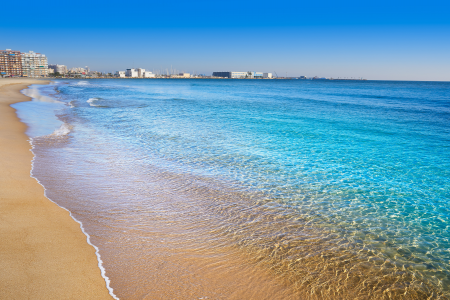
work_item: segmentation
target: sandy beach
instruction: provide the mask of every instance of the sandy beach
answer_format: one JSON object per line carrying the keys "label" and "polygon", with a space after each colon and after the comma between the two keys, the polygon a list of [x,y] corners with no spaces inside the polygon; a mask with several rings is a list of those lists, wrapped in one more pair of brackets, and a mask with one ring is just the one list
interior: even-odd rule
{"label": "sandy beach", "polygon": [[11,104],[24,101],[30,101],[30,98],[20,94],[21,90],[32,84],[48,84],[46,80],[20,79],[0,79],[0,229],[0,299],[112,299],[108,292],[105,281],[101,274],[94,248],[88,244],[79,224],[69,216],[69,212],[56,205],[44,196],[44,188],[30,175],[31,163],[33,156],[26,132],[27,126],[20,122]]}

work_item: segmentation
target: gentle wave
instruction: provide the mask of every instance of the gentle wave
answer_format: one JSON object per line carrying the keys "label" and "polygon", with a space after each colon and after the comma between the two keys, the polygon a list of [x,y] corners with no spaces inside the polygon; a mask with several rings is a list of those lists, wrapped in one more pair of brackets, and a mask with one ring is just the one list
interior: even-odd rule
{"label": "gentle wave", "polygon": [[95,105],[97,104],[93,103],[97,101],[101,99],[100,98],[88,98],[90,99],[85,102],[89,103],[90,106],[99,107],[99,105]]}
{"label": "gentle wave", "polygon": [[91,84],[87,81],[77,81],[79,82],[75,83],[75,85],[84,86],[90,85]]}
{"label": "gentle wave", "polygon": [[57,137],[61,136],[65,136],[69,134],[72,128],[72,126],[66,123],[64,123],[60,126],[61,127],[57,129],[50,135],[53,136],[57,136]]}
{"label": "gentle wave", "polygon": [[[104,257],[113,286],[121,296],[139,290],[145,293],[174,278],[159,272],[157,278],[149,279],[154,273],[151,247],[156,247],[153,239],[166,231],[155,228],[181,223],[189,228],[182,239],[174,239],[173,244],[180,249],[191,241],[185,236],[191,236],[194,245],[204,245],[215,239],[238,248],[255,259],[254,265],[262,263],[313,298],[316,291],[324,298],[337,298],[354,293],[361,297],[419,299],[434,295],[443,299],[450,294],[447,233],[448,191],[441,188],[447,186],[450,161],[444,151],[447,142],[448,99],[442,85],[433,83],[431,96],[426,90],[415,92],[417,97],[403,97],[415,87],[415,83],[351,83],[350,87],[340,82],[236,81],[205,81],[195,86],[178,81],[127,82],[132,88],[104,80],[86,88],[76,84],[61,86],[60,91],[75,108],[67,111],[64,120],[78,129],[63,147],[72,150],[70,156],[62,153],[57,142],[36,149],[46,173],[42,178],[37,167],[36,174],[49,189],[49,195],[73,211],[91,232]],[[349,98],[355,88],[362,90],[361,95],[391,93],[393,97]],[[407,110],[390,108],[392,98],[411,108]],[[109,109],[92,109],[87,106],[100,106],[105,98]],[[435,113],[413,107],[435,107]],[[63,183],[72,192],[58,191]],[[196,242],[208,234],[210,238],[204,243]],[[432,101],[443,98],[442,104]]]}
{"label": "gentle wave", "polygon": [[36,101],[46,102],[53,103],[64,103],[53,98],[40,94],[39,89],[39,87],[34,85],[32,85],[27,89],[25,89],[21,91],[23,94],[34,99]]}
{"label": "gentle wave", "polygon": [[[118,300],[119,298],[114,294],[113,290],[110,286],[110,279],[106,276],[105,269],[103,266],[103,262],[100,255],[98,247],[92,243],[90,235],[86,232],[82,222],[76,219],[70,210],[60,205],[48,197],[47,190],[38,178],[34,176],[33,172],[35,167],[35,161],[36,157],[34,141],[36,138],[30,138],[29,142],[31,146],[31,151],[33,154],[33,158],[31,164],[30,176],[36,180],[44,189],[44,196],[52,202],[67,211],[68,211],[72,219],[76,221],[79,224],[82,231],[85,235],[87,239],[87,243],[95,249],[96,256],[98,261],[98,266],[101,271],[101,274],[104,279],[109,293],[113,298]],[[46,87],[41,85],[33,85],[25,89],[20,91],[26,96],[31,97],[34,101],[50,103],[54,103],[65,104],[65,102],[58,101],[51,97],[41,94],[39,89]],[[61,137],[66,136],[71,132],[72,127],[69,123],[64,123],[51,134],[42,136],[37,138],[40,139],[44,139],[54,137]],[[51,82],[57,85],[58,85],[58,82]],[[33,126],[33,124],[29,124],[29,126]],[[73,105],[70,106],[74,107]]]}

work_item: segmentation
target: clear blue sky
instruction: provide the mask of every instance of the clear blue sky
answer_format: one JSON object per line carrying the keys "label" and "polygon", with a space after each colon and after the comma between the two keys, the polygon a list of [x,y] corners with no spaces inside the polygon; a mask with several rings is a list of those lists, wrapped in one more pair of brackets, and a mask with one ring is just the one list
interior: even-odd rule
{"label": "clear blue sky", "polygon": [[435,80],[450,81],[450,1],[394,1],[264,1],[116,1],[5,1],[0,8],[0,48],[43,53],[47,55],[50,63],[64,64],[70,67],[87,65],[96,70],[103,71],[123,70],[130,67],[141,67],[152,70],[171,68],[187,72],[208,73],[215,71],[245,71],[250,70],[270,72],[291,76],[361,77],[369,79],[410,80]]}

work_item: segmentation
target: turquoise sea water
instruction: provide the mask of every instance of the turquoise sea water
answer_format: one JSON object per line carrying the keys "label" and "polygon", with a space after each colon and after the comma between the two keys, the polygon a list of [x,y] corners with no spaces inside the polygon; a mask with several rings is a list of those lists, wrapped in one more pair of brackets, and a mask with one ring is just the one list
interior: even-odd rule
{"label": "turquoise sea water", "polygon": [[[249,264],[263,264],[305,297],[320,298],[401,298],[450,298],[450,83],[430,82],[265,80],[74,80],[56,82],[55,89],[43,86],[40,93],[59,100],[67,105],[51,108],[64,124],[54,135],[38,136],[44,120],[31,114],[36,103],[15,107],[30,126],[36,157],[33,173],[44,185],[50,198],[73,212],[86,226],[104,258],[106,271],[111,273],[112,286],[121,298],[139,298],[130,286],[143,286],[146,269],[130,267],[133,263],[124,258],[123,248],[132,249],[141,259],[157,249],[192,249],[198,247],[218,249],[226,244],[250,256]],[[127,274],[127,283],[121,285],[117,269]],[[171,227],[172,236],[165,231]]]}

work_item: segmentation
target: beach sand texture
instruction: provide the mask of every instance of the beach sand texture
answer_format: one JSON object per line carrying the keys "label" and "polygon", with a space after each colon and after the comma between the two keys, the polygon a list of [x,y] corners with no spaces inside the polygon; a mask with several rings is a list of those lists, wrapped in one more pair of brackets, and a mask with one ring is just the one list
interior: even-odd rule
{"label": "beach sand texture", "polygon": [[32,84],[45,84],[49,81],[26,79],[0,79],[0,242],[0,299],[112,299],[108,292],[104,278],[102,278],[94,248],[88,244],[79,224],[69,216],[69,212],[58,206],[44,196],[44,188],[30,175],[31,163],[33,156],[26,132],[27,126],[20,122],[11,104],[24,101],[30,101],[30,98],[20,94],[21,90]]}

